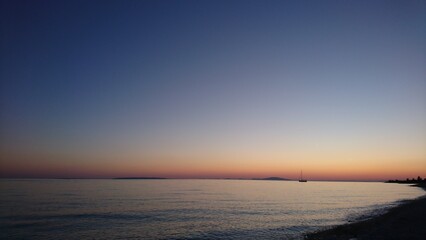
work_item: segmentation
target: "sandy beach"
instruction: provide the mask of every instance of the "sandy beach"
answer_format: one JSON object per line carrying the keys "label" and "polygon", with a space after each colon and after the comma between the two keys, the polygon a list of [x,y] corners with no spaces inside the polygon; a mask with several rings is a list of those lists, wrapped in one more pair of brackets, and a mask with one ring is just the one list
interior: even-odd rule
{"label": "sandy beach", "polygon": [[[313,240],[321,240],[325,239],[329,240],[354,239],[360,240],[367,239],[384,239],[388,240],[393,239],[402,239],[421,240],[425,239],[426,233],[426,228],[424,227],[426,223],[426,197],[424,196],[417,199],[411,200],[391,209],[387,213],[364,221],[347,224],[321,231],[308,234],[304,239]],[[426,183],[415,185],[426,190]]]}

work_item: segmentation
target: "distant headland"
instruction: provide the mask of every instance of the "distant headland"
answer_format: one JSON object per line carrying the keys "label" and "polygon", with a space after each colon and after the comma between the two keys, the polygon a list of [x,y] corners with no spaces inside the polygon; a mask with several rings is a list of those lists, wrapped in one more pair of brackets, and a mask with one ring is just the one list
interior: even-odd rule
{"label": "distant headland", "polygon": [[[268,177],[264,178],[224,178],[222,179],[229,180],[258,180],[277,181],[292,181],[292,179],[283,178],[279,177]],[[155,177],[116,177],[118,178],[113,178],[111,179],[118,180],[159,180],[168,179],[172,179],[174,178]],[[211,179],[215,179],[217,178],[213,178]]]}
{"label": "distant headland", "polygon": [[169,178],[155,177],[121,177],[117,178],[113,178],[113,179],[118,180],[154,180],[167,179]]}
{"label": "distant headland", "polygon": [[268,177],[266,178],[253,178],[250,180],[262,180],[277,181],[289,181],[292,179],[288,179],[279,177]]}
{"label": "distant headland", "polygon": [[406,180],[399,180],[397,179],[393,180],[389,180],[385,182],[387,183],[392,183],[409,184],[413,184],[426,183],[426,178],[422,179],[419,175],[417,178],[418,179],[413,178],[411,179],[407,178]]}

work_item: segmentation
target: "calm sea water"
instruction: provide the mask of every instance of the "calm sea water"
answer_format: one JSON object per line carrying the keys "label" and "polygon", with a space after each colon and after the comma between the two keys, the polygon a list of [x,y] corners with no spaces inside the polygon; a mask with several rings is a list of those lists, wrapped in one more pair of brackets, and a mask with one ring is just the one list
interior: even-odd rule
{"label": "calm sea water", "polygon": [[349,221],[396,204],[402,200],[415,198],[425,194],[421,189],[397,184],[333,182],[310,182],[306,183],[279,181],[208,180],[1,180],[0,223],[0,239],[7,239],[220,239],[300,239],[307,232]]}

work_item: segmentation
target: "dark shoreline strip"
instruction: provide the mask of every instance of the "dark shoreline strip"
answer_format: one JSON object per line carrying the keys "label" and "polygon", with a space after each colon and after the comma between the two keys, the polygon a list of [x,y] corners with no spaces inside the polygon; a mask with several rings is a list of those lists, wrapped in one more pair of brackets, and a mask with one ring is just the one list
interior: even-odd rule
{"label": "dark shoreline strip", "polygon": [[[424,196],[413,200],[410,200],[396,207],[391,209],[385,214],[366,220],[358,222],[341,225],[333,228],[307,234],[305,237],[306,240],[347,240],[351,239],[364,240],[382,240],[402,239],[419,240],[424,240],[426,235],[426,198]],[[413,186],[421,187],[426,191],[426,184],[422,183]]]}

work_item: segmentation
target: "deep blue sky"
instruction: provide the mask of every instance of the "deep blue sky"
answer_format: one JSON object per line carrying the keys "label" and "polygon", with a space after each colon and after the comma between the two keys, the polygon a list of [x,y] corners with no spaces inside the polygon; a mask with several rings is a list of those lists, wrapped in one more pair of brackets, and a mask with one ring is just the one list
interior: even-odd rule
{"label": "deep blue sky", "polygon": [[[204,157],[213,153],[237,165],[248,155],[270,153],[284,162],[271,165],[286,167],[302,167],[292,161],[312,165],[317,160],[301,152],[324,153],[319,159],[340,158],[343,153],[354,157],[354,152],[368,152],[361,159],[417,163],[426,159],[426,1],[15,1],[1,1],[1,139],[3,164],[18,153],[39,154],[70,157],[77,153],[85,156],[84,162],[103,164],[103,155],[120,155],[120,160],[133,159],[128,165],[159,169],[163,166],[152,160],[152,155],[167,155],[161,164],[202,165]],[[72,161],[67,166],[78,168],[83,160],[64,160],[57,156],[54,160],[40,160],[40,165]],[[19,158],[22,163],[38,161]],[[235,153],[246,152],[235,159]],[[338,157],[329,152],[342,152]]]}

